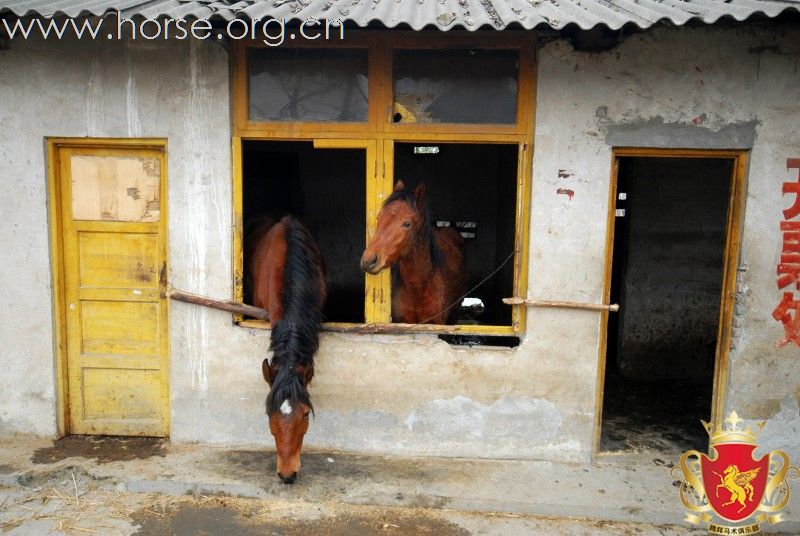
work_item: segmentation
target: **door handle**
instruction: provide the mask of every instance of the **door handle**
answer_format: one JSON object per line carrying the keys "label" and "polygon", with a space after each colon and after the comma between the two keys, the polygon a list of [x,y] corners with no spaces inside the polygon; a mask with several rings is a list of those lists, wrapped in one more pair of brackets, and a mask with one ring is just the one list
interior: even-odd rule
{"label": "door handle", "polygon": [[162,264],[159,274],[160,296],[161,299],[166,299],[167,281],[167,271],[166,260]]}

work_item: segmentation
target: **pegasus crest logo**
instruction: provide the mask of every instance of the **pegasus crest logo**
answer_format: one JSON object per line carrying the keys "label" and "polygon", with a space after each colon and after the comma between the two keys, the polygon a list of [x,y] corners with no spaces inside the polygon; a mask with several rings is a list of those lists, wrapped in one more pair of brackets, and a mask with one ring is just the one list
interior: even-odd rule
{"label": "pegasus crest logo", "polygon": [[[710,534],[755,534],[760,532],[760,523],[767,521],[773,524],[783,520],[781,511],[789,501],[790,489],[787,479],[797,478],[800,474],[800,468],[791,465],[787,455],[781,451],[775,450],[755,460],[753,454],[757,446],[757,437],[765,423],[757,423],[755,431],[751,426],[743,430],[738,426],[743,420],[733,411],[724,422],[729,426],[724,427],[701,421],[710,437],[713,458],[694,450],[687,451],[680,458],[679,466],[673,469],[673,477],[681,479],[680,498],[688,512],[685,520],[693,524],[706,523]],[[756,523],[750,522],[754,516]]]}

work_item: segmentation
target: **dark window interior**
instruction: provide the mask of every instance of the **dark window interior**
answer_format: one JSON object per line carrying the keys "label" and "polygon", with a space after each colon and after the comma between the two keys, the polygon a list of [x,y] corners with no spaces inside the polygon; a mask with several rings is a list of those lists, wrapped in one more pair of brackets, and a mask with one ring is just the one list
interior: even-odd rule
{"label": "dark window interior", "polygon": [[[420,182],[426,183],[426,197],[434,221],[448,222],[465,236],[465,253],[469,290],[495,270],[514,251],[518,146],[505,144],[430,144],[396,143],[395,148],[395,179],[404,181],[407,187],[413,188]],[[502,303],[500,299],[513,295],[513,257],[493,276],[467,296],[481,301],[481,306],[474,299],[465,303],[456,311],[456,324],[511,325],[511,307]]]}
{"label": "dark window interior", "polygon": [[476,346],[490,346],[512,348],[519,346],[520,342],[520,338],[516,336],[493,336],[471,335],[457,335],[441,334],[438,338],[454,346],[465,346],[469,347]]}
{"label": "dark window interior", "polygon": [[[329,291],[325,312],[326,321],[364,323],[364,275],[359,266],[359,260],[365,246],[366,176],[364,151],[359,149],[314,149],[312,142],[244,141],[243,146],[243,214],[245,226],[245,301],[249,302],[247,235],[254,220],[263,215],[278,217],[288,213],[301,217],[310,227],[325,259]],[[397,143],[395,154],[395,178],[404,180],[410,189],[423,180],[426,184],[426,194],[434,221],[448,222],[464,234],[468,288],[472,288],[496,269],[514,250],[517,146],[504,144],[423,144]],[[513,294],[513,257],[495,274],[468,295],[471,299],[456,308],[456,322],[462,324],[511,325],[511,308],[500,301]],[[457,338],[449,342],[455,344],[488,344],[492,342]],[[415,147],[437,147],[435,154],[415,151]]]}
{"label": "dark window interior", "polygon": [[[359,260],[365,246],[366,177],[364,149],[315,149],[311,142],[245,141],[243,145],[243,215],[245,227],[245,239],[253,221],[260,215],[282,216],[288,213],[301,217],[309,226],[320,249],[326,265],[328,289],[328,297],[324,313],[326,321],[364,323],[364,275],[359,266]],[[249,252],[245,249],[245,274],[247,278]],[[248,284],[245,288],[245,301],[249,303]]]}
{"label": "dark window interior", "polygon": [[699,421],[710,419],[712,390],[722,285],[724,252],[733,161],[729,159],[695,158],[620,158],[612,269],[611,302],[621,304],[620,312],[609,316],[601,446],[602,451],[631,451],[653,450],[671,453],[693,448],[704,451],[708,438]]}

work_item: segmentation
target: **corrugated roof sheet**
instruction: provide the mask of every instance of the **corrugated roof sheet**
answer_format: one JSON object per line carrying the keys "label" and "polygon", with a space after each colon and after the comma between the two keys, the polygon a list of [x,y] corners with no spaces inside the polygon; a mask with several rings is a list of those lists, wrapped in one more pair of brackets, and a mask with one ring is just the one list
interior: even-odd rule
{"label": "corrugated roof sheet", "polygon": [[502,29],[510,26],[523,28],[548,27],[559,29],[572,23],[585,30],[603,24],[615,30],[630,22],[643,29],[661,21],[682,25],[693,19],[711,24],[726,16],[741,21],[757,13],[773,18],[786,10],[800,11],[800,0],[237,0],[0,0],[0,14],[11,12],[18,16],[38,15],[43,17],[96,15],[101,16],[116,9],[126,16],[213,19],[230,20],[234,18],[306,20],[310,18],[349,21],[363,27],[375,21],[390,28],[405,24],[416,30],[431,26],[446,30],[460,27],[470,30],[487,27]]}

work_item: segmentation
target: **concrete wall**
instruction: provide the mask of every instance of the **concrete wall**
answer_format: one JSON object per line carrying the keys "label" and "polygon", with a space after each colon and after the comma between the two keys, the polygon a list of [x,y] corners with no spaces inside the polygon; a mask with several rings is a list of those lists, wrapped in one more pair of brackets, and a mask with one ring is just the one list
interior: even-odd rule
{"label": "concrete wall", "polygon": [[[752,147],[743,252],[743,275],[728,405],[748,418],[768,418],[767,437],[780,442],[793,441],[777,425],[799,422],[800,360],[790,347],[777,351],[771,344],[783,331],[769,315],[778,300],[774,272],[780,249],[780,188],[787,156],[798,156],[800,30],[745,27],[664,29],[632,37],[609,54],[576,53],[566,41],[550,42],[540,50],[534,163],[529,294],[533,297],[594,302],[601,300],[611,145]],[[10,304],[0,312],[0,415],[2,431],[55,432],[49,256],[47,247],[44,136],[161,136],[169,138],[171,284],[177,287],[214,296],[230,296],[230,141],[227,57],[216,44],[184,43],[141,45],[13,42],[9,50],[0,52],[0,71],[20,74],[0,79],[0,151],[8,194],[0,200],[0,210],[10,222],[0,228],[0,248],[10,269],[0,271],[0,291]],[[312,393],[317,412],[307,439],[309,445],[390,453],[587,460],[591,453],[595,407],[599,314],[585,311],[531,309],[525,339],[517,349],[454,348],[432,336],[370,336],[324,333]],[[172,440],[270,445],[262,404],[266,390],[258,368],[268,346],[268,332],[233,327],[227,314],[176,303],[171,308]],[[555,193],[560,186],[575,190],[573,199]]]}

